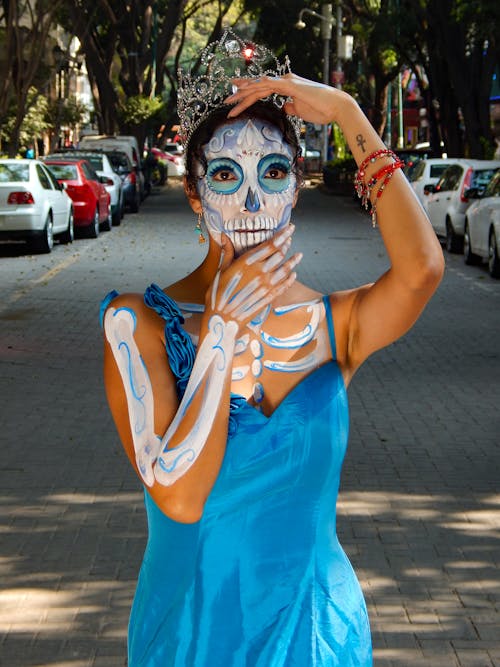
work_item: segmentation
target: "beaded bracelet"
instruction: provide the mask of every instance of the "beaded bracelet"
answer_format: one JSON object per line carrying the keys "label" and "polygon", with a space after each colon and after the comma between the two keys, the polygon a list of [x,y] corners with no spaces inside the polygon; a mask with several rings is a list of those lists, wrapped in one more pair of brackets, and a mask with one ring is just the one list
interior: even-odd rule
{"label": "beaded bracelet", "polygon": [[364,177],[366,176],[366,167],[371,163],[375,163],[377,159],[387,156],[392,158],[396,161],[398,160],[397,156],[392,150],[384,148],[373,152],[361,163],[354,177],[354,185],[357,195],[362,200],[362,204],[367,210],[369,202],[370,189],[364,181]]}
{"label": "beaded bracelet", "polygon": [[384,176],[384,179],[377,191],[375,199],[371,207],[372,226],[376,227],[376,209],[378,200],[382,195],[385,188],[396,170],[404,166],[404,162],[399,160],[381,169],[370,181],[374,180],[372,187]]}
{"label": "beaded bracelet", "polygon": [[[355,189],[365,209],[368,209],[371,203],[371,214],[373,227],[376,227],[376,208],[378,199],[382,196],[384,190],[396,170],[404,166],[404,162],[401,161],[391,149],[380,149],[370,154],[360,165],[356,173],[354,181]],[[378,159],[385,156],[393,158],[394,162],[383,167],[370,178],[366,184],[364,178],[366,174],[366,168],[370,163],[374,163]],[[375,186],[382,178],[384,179],[377,191],[375,200],[372,204],[370,198],[372,190]]]}
{"label": "beaded bracelet", "polygon": [[379,158],[384,156],[388,156],[393,158],[397,160],[396,154],[390,149],[384,148],[373,152],[361,163],[358,169],[358,175],[363,178],[364,173],[369,163],[373,163]]}

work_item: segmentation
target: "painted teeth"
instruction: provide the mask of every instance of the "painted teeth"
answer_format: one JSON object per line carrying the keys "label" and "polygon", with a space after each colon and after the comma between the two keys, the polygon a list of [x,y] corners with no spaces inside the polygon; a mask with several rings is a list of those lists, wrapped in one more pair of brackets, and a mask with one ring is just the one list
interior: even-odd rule
{"label": "painted teeth", "polygon": [[247,231],[254,231],[275,230],[277,227],[277,222],[272,218],[263,216],[259,216],[255,218],[244,218],[227,221],[225,225],[225,231],[229,232],[242,230]]}

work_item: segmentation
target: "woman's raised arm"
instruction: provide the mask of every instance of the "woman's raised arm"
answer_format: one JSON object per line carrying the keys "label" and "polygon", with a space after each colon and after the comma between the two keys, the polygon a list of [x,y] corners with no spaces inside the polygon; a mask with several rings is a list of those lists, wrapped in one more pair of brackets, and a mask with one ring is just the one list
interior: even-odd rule
{"label": "woman's raised arm", "polygon": [[376,209],[376,217],[390,262],[390,268],[371,285],[360,288],[351,293],[349,300],[348,332],[345,338],[346,342],[344,371],[348,379],[372,352],[389,344],[407,331],[417,319],[440,282],[444,267],[443,252],[426,215],[401,170],[368,120],[354,99],[342,91],[289,74],[283,77],[264,77],[260,79],[235,79],[236,93],[227,98],[226,102],[234,105],[228,115],[232,118],[259,99],[277,93],[289,99],[284,107],[287,112],[311,122],[322,123],[337,122],[360,169],[358,173],[360,187],[371,200]]}

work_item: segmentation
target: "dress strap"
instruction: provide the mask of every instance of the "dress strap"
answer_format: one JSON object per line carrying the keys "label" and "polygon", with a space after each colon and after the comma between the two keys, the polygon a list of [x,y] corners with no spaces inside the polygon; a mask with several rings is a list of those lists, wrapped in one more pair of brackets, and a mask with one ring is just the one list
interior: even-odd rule
{"label": "dress strap", "polygon": [[326,295],[322,297],[322,298],[325,309],[329,338],[332,354],[332,359],[336,361],[336,346],[333,320],[331,308],[330,297]]}

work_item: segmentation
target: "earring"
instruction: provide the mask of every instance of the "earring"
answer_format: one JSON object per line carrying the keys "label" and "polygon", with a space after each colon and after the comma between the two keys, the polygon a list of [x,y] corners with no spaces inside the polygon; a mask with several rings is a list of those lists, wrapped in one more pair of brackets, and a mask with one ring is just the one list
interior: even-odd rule
{"label": "earring", "polygon": [[198,238],[199,244],[203,244],[207,241],[206,240],[203,234],[201,226],[202,217],[202,213],[200,211],[198,214],[198,218],[195,230],[198,235]]}

